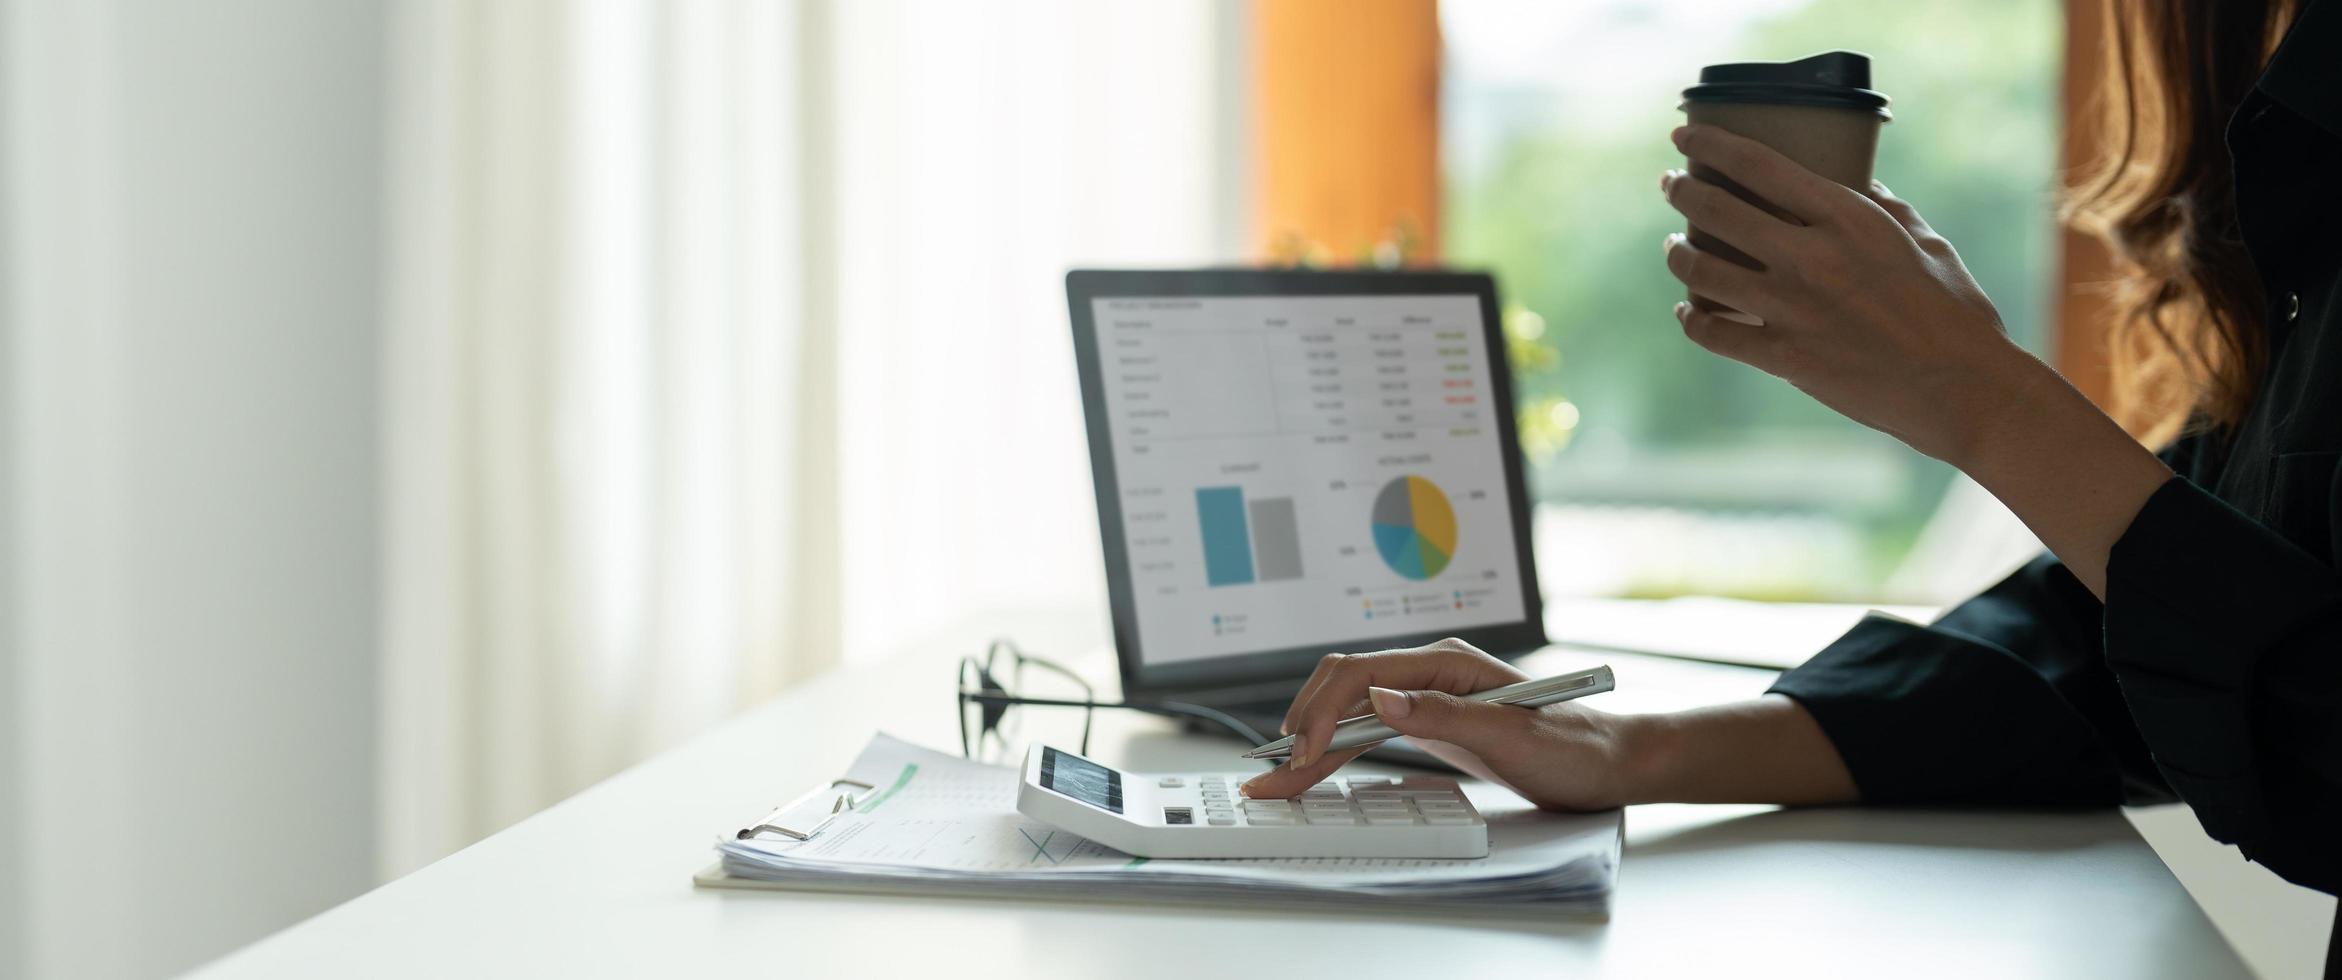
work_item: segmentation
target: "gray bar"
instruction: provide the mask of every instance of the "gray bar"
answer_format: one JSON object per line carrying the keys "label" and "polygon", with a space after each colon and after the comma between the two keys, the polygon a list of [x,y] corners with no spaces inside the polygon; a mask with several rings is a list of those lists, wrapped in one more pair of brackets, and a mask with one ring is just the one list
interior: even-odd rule
{"label": "gray bar", "polygon": [[1248,502],[1254,541],[1254,556],[1258,581],[1298,579],[1303,573],[1295,507],[1291,497],[1252,500]]}

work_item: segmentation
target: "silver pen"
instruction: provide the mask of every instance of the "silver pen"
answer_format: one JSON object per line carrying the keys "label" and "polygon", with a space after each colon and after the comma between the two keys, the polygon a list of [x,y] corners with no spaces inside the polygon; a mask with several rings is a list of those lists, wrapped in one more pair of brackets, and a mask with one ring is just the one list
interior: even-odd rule
{"label": "silver pen", "polygon": [[[1532,708],[1608,691],[1614,689],[1614,677],[1610,667],[1602,666],[1582,671],[1515,683],[1463,696],[1465,700]],[[1401,734],[1381,723],[1373,713],[1345,719],[1337,723],[1324,753],[1385,741]],[[1291,756],[1294,739],[1288,736],[1242,753],[1246,759],[1281,759]]]}

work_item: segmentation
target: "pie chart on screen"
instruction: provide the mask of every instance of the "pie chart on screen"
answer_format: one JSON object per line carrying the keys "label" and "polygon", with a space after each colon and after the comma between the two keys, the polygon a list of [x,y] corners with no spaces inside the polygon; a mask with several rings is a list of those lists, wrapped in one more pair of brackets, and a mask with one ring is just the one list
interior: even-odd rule
{"label": "pie chart on screen", "polygon": [[1373,536],[1381,558],[1397,575],[1417,581],[1433,578],[1450,564],[1457,542],[1457,523],[1447,495],[1435,484],[1422,477],[1410,475],[1391,480],[1379,491],[1372,509]]}

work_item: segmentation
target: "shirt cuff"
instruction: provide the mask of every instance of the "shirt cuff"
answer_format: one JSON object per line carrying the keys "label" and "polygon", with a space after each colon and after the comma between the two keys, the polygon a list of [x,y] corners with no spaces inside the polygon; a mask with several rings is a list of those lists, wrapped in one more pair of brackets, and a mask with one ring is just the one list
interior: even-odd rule
{"label": "shirt cuff", "polygon": [[2154,493],[2110,552],[2104,620],[2106,656],[2136,725],[2152,751],[2157,767],[2216,840],[2255,843],[2267,838],[2268,815],[2257,748],[2254,686],[2265,656],[2334,615],[2342,594],[2334,569],[2186,479],[2173,478]]}
{"label": "shirt cuff", "polygon": [[1800,667],[1784,674],[1769,690],[1796,699],[1818,723],[1845,763],[1866,803],[1970,803],[2061,805],[2112,805],[2123,800],[2119,774],[2088,723],[2043,678],[2008,651],[1976,639],[1873,614]]}
{"label": "shirt cuff", "polygon": [[2335,570],[2186,479],[2174,477],[2154,492],[2110,551],[2107,575],[2106,620],[2108,660],[2113,666],[2137,668],[2190,684],[2240,692],[2253,671],[2254,653],[2271,646],[2333,612],[2339,596]]}

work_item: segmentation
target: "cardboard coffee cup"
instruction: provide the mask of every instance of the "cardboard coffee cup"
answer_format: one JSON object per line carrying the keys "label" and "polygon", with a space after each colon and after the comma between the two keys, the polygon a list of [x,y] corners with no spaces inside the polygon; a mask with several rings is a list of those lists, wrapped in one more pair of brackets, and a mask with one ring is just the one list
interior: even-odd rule
{"label": "cardboard coffee cup", "polygon": [[[1710,125],[1765,144],[1820,175],[1860,191],[1870,185],[1881,126],[1891,119],[1888,96],[1870,89],[1870,60],[1859,52],[1833,51],[1785,63],[1744,63],[1713,65],[1701,69],[1699,84],[1684,90],[1681,107],[1690,123]],[[1688,166],[1691,175],[1718,185],[1774,215],[1795,220],[1793,216],[1695,161]],[[1745,266],[1759,269],[1762,263],[1691,225],[1687,237],[1698,247]],[[1746,316],[1694,293],[1688,297],[1697,308]]]}

